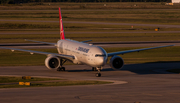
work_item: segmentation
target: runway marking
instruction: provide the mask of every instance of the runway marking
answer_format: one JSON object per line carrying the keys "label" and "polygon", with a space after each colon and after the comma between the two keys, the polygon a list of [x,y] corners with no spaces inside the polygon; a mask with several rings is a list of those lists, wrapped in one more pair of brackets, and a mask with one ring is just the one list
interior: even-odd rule
{"label": "runway marking", "polygon": [[113,81],[114,83],[112,84],[125,84],[129,82],[124,81]]}
{"label": "runway marking", "polygon": [[104,85],[111,85],[124,84],[129,83],[125,81],[110,80],[103,80],[91,79],[87,79],[90,80],[102,81],[107,82],[114,82],[110,84],[101,84]]}

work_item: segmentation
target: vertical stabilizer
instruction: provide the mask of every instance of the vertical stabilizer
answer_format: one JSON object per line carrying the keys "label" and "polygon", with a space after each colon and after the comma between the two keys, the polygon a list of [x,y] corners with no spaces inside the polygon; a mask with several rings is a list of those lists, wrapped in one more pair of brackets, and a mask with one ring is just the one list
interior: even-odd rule
{"label": "vertical stabilizer", "polygon": [[64,31],[63,26],[62,20],[61,9],[59,7],[59,19],[60,31],[60,39],[65,39]]}

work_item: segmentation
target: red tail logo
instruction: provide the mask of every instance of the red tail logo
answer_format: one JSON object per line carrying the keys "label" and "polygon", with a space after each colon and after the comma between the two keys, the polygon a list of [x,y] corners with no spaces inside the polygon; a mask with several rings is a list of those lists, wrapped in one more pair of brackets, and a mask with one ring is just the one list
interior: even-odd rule
{"label": "red tail logo", "polygon": [[61,9],[59,7],[59,19],[60,31],[60,39],[65,39],[64,31],[63,26],[61,13]]}

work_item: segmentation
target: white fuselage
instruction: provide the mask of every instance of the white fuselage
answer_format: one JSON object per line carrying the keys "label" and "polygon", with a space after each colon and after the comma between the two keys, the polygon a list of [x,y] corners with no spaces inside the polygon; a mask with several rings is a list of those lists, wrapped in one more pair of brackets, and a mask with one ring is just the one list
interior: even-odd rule
{"label": "white fuselage", "polygon": [[64,40],[59,40],[57,43],[57,49],[59,53],[60,54],[71,55],[75,57],[75,59],[71,61],[76,64],[84,64],[94,67],[101,67],[105,65],[107,61],[107,55],[106,51],[102,48],[97,46],[95,46],[91,44],[84,43],[72,40],[66,39],[62,39]]}

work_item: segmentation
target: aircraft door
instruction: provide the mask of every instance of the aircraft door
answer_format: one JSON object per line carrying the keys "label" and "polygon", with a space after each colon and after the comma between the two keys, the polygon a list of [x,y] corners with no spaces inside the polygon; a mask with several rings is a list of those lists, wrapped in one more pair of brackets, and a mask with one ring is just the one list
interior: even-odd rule
{"label": "aircraft door", "polygon": [[88,59],[88,63],[93,64],[94,64],[94,54],[91,52],[89,52]]}
{"label": "aircraft door", "polygon": [[66,54],[67,51],[65,50],[65,46],[68,46],[63,44],[65,43],[62,42],[59,44],[58,51],[60,54]]}

